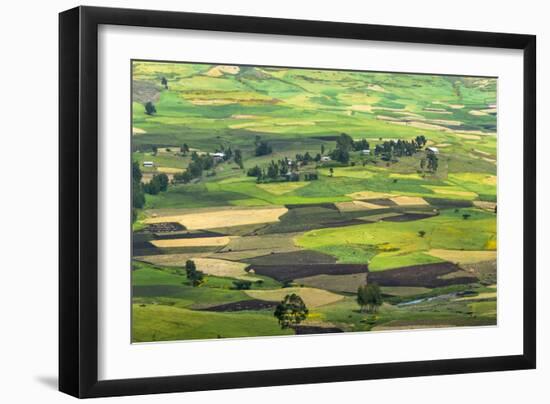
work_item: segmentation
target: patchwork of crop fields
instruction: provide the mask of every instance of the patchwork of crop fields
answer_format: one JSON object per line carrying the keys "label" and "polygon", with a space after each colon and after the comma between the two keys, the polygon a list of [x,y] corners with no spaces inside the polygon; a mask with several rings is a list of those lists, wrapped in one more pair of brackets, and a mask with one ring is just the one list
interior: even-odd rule
{"label": "patchwork of crop fields", "polygon": [[[134,204],[132,275],[132,341],[139,342],[343,332],[496,325],[497,317],[497,141],[496,78],[466,77],[134,61],[132,68],[132,157],[134,164],[134,194],[141,193],[144,199]],[[286,296],[298,295],[308,309],[304,320],[283,328],[274,313]],[[377,310],[364,312],[358,303],[358,288],[378,284],[383,299]],[[167,181],[163,189],[152,186],[163,175]]]}

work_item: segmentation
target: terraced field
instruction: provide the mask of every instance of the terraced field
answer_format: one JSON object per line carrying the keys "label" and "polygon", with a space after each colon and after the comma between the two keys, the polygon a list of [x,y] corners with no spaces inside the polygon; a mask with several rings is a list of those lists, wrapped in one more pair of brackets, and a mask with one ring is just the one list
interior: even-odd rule
{"label": "terraced field", "polygon": [[[132,336],[134,342],[468,326],[496,325],[497,188],[496,79],[489,78],[361,72],[135,61],[132,67],[133,98],[132,111],[133,207]],[[274,314],[279,304],[289,295],[298,295],[308,309],[304,319],[284,328]],[[364,312],[357,302],[358,287],[379,284],[383,302],[376,312]]]}

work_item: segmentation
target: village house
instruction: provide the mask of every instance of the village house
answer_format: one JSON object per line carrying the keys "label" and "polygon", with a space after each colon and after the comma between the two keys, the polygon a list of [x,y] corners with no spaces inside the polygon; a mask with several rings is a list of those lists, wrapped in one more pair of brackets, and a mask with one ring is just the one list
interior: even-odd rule
{"label": "village house", "polygon": [[143,164],[144,168],[145,167],[151,168],[154,167],[154,163],[151,161],[144,161]]}
{"label": "village house", "polygon": [[427,147],[426,150],[427,152],[435,155],[439,154],[439,151],[437,147]]}
{"label": "village house", "polygon": [[322,156],[320,161],[322,162],[326,162],[331,161],[331,158],[328,156]]}
{"label": "village house", "polygon": [[213,157],[214,161],[218,162],[224,160],[226,155],[222,152],[216,152],[214,153],[209,153],[209,155]]}

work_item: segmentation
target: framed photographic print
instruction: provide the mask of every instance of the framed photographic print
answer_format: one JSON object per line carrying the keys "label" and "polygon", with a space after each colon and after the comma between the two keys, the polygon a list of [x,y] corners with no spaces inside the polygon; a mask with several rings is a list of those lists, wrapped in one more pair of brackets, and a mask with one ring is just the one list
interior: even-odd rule
{"label": "framed photographic print", "polygon": [[535,36],[524,35],[156,11],[80,7],[60,13],[60,390],[78,397],[94,397],[535,368],[536,361],[535,216]]}

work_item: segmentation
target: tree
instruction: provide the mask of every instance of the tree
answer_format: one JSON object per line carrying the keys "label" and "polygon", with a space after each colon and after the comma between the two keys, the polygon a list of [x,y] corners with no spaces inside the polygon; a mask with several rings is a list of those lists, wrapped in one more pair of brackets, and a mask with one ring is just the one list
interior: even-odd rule
{"label": "tree", "polygon": [[426,231],[422,230],[420,230],[419,232],[418,230],[418,235],[422,238],[426,235]]}
{"label": "tree", "polygon": [[161,84],[166,88],[164,89],[168,89],[168,83],[167,79],[163,76],[161,79]]}
{"label": "tree", "polygon": [[163,173],[155,174],[152,178],[150,182],[144,185],[144,192],[152,195],[156,195],[160,192],[165,192],[167,189],[169,181],[167,175]]}
{"label": "tree", "polygon": [[262,173],[262,172],[259,166],[257,165],[247,170],[247,176],[254,177],[260,177]]}
{"label": "tree", "polygon": [[132,177],[133,181],[140,182],[142,178],[142,173],[138,162],[137,161],[133,161],[132,164]]}
{"label": "tree", "polygon": [[161,173],[156,175],[152,178],[155,179],[156,177],[156,182],[157,180],[159,184],[159,188],[161,192],[165,192],[167,189],[169,182],[168,176],[164,173]]}
{"label": "tree", "polygon": [[144,191],[141,183],[134,180],[132,184],[132,207],[135,209],[142,209],[145,204],[145,200]]}
{"label": "tree", "polygon": [[424,135],[418,135],[420,136],[416,136],[415,141],[419,148],[421,148],[425,145],[427,141]]}
{"label": "tree", "polygon": [[156,113],[156,108],[152,102],[150,101],[148,101],[145,105],[145,113],[148,115],[152,115]]}
{"label": "tree", "polygon": [[238,165],[240,169],[243,169],[243,164],[242,153],[240,149],[236,149],[234,152],[234,162]]}
{"label": "tree", "polygon": [[267,176],[272,179],[276,179],[278,177],[279,173],[279,167],[277,163],[272,160],[267,169]]}
{"label": "tree", "polygon": [[360,141],[354,143],[354,150],[358,151],[365,150],[369,150],[370,148],[369,142],[365,139],[361,139]]}
{"label": "tree", "polygon": [[247,280],[235,280],[234,282],[233,280],[234,289],[239,290],[247,290],[251,288],[252,282]]}
{"label": "tree", "polygon": [[437,171],[438,167],[438,157],[433,153],[428,153],[427,156],[427,168],[431,171],[435,173]]}
{"label": "tree", "polygon": [[188,166],[187,170],[192,178],[197,178],[202,176],[203,170],[203,166],[200,160],[194,160],[196,161],[191,161]]}
{"label": "tree", "polygon": [[299,324],[301,322],[308,317],[309,312],[303,300],[299,295],[293,293],[286,296],[276,307],[274,314],[283,330]]}
{"label": "tree", "polygon": [[463,219],[466,220],[471,216],[470,214],[466,213],[462,215]]}
{"label": "tree", "polygon": [[321,155],[324,155],[325,149],[325,148],[324,144],[321,144],[321,150],[320,148],[321,152]]}
{"label": "tree", "polygon": [[336,143],[336,148],[348,152],[354,149],[354,142],[352,137],[345,133],[341,133],[339,137],[337,138]]}
{"label": "tree", "polygon": [[181,146],[180,147],[180,152],[184,155],[186,155],[189,151],[189,146],[185,143]]}
{"label": "tree", "polygon": [[196,267],[195,262],[191,260],[187,260],[185,265],[186,273],[187,278],[193,287],[197,287],[203,283],[204,276],[203,272],[197,270]]}
{"label": "tree", "polygon": [[330,176],[331,177],[333,177],[334,171],[334,170],[331,166],[329,170]]}
{"label": "tree", "polygon": [[181,183],[186,183],[190,182],[193,178],[189,172],[188,170],[182,171],[184,172],[174,174],[173,181],[176,183],[183,182]]}
{"label": "tree", "polygon": [[256,144],[255,155],[257,156],[261,156],[265,155],[270,154],[272,153],[272,149],[270,145],[265,141],[260,141]]}
{"label": "tree", "polygon": [[426,159],[424,158],[423,157],[420,161],[420,166],[421,170],[425,170],[424,169],[426,165]]}
{"label": "tree", "polygon": [[376,313],[378,309],[383,303],[382,296],[380,288],[377,284],[373,283],[369,283],[366,285],[358,287],[357,296],[357,302],[361,308],[362,313],[366,310],[367,313]]}
{"label": "tree", "polygon": [[348,151],[344,149],[338,148],[337,148],[332,151],[331,151],[330,155],[331,159],[335,160],[341,163],[346,164],[349,162],[350,156]]}

